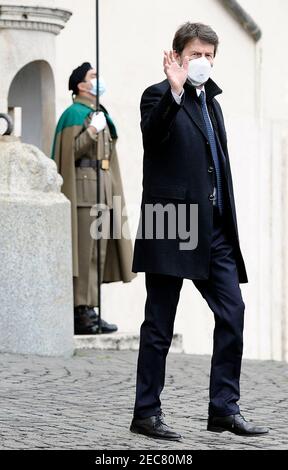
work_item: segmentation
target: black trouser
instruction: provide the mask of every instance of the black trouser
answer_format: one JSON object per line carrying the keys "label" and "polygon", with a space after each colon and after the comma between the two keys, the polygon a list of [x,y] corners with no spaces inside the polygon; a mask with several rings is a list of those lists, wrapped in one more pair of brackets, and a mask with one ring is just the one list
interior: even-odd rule
{"label": "black trouser", "polygon": [[[211,363],[209,415],[222,416],[240,413],[237,402],[240,397],[239,383],[243,348],[244,304],[240,288],[233,247],[226,232],[223,228],[222,220],[215,209],[214,213],[213,234],[211,252],[210,274],[208,280],[193,280],[194,284],[208,304],[214,314],[215,321],[213,354]],[[172,340],[175,316],[180,293],[183,282],[183,278],[160,274],[146,273],[146,282],[147,298],[145,306],[145,318],[140,331],[140,345],[137,370],[136,396],[134,412],[135,417],[143,418],[157,414],[161,408],[160,396],[165,382],[165,374],[166,358]]]}

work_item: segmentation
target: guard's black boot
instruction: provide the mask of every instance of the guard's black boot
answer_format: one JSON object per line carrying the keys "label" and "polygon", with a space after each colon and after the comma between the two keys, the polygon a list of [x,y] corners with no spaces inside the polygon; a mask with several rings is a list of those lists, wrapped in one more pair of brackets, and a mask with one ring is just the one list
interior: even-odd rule
{"label": "guard's black boot", "polygon": [[79,306],[74,308],[74,334],[77,335],[92,335],[97,334],[98,330],[98,325],[93,322],[90,317],[89,310],[90,309],[86,306]]}
{"label": "guard's black boot", "polygon": [[244,417],[240,414],[239,414],[222,417],[209,417],[208,422],[207,430],[209,431],[221,433],[221,432],[228,431],[238,435],[247,436],[258,436],[267,434],[270,430],[266,427],[256,425],[250,422],[247,422]]}
{"label": "guard's black boot", "polygon": [[[111,324],[107,323],[104,319],[101,318],[101,330],[102,334],[106,334],[115,332],[119,329],[118,328],[116,324]],[[93,307],[89,307],[88,312],[88,314],[91,320],[95,325],[99,326],[98,322],[99,322],[98,316],[95,311]]]}

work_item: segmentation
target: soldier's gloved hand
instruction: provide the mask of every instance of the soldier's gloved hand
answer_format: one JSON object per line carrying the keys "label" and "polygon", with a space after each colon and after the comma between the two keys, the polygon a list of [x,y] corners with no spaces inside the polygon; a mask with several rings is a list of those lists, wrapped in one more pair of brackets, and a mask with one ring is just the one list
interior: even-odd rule
{"label": "soldier's gloved hand", "polygon": [[94,128],[98,133],[102,131],[106,127],[107,123],[104,113],[102,111],[98,113],[95,112],[92,117],[91,121],[90,126]]}

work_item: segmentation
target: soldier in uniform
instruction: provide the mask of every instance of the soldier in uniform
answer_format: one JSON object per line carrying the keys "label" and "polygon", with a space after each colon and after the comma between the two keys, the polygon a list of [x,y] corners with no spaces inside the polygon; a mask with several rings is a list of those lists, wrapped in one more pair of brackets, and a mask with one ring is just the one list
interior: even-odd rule
{"label": "soldier in uniform", "polygon": [[[69,80],[69,88],[72,92],[73,98],[73,104],[61,115],[56,129],[52,153],[64,182],[62,191],[71,202],[72,218],[73,279],[74,295],[74,314],[75,334],[98,334],[98,320],[94,307],[98,307],[97,266],[97,244],[96,237],[92,237],[90,232],[91,226],[96,219],[96,213],[91,215],[91,209],[96,203],[97,174],[96,170],[97,160],[101,160],[101,167],[100,204],[106,204],[101,216],[103,238],[101,238],[101,283],[107,283],[119,281],[130,282],[136,275],[131,271],[132,261],[132,246],[131,239],[126,236],[115,239],[109,237],[113,212],[113,196],[120,196],[121,206],[116,218],[127,227],[127,218],[121,214],[125,203],[116,149],[117,132],[114,124],[106,109],[101,105],[101,110],[96,113],[97,76],[90,63],[86,62],[73,71]],[[102,333],[109,333],[117,330],[117,326],[109,324],[101,319]],[[103,94],[105,90],[104,82],[99,79],[99,95]]]}

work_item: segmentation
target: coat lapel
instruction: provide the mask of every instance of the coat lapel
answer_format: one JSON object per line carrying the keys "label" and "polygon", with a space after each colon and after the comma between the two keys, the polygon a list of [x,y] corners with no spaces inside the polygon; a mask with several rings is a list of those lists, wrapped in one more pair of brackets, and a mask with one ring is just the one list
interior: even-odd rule
{"label": "coat lapel", "polygon": [[[226,139],[226,135],[224,127],[223,120],[218,108],[215,104],[213,98],[218,94],[222,93],[222,91],[210,78],[205,87],[207,101],[211,101],[212,103],[214,114],[218,124],[219,136],[215,131],[215,136],[220,156],[224,166],[225,174],[227,169],[226,167],[227,163],[225,154],[227,146]],[[196,125],[202,133],[207,141],[209,140],[205,123],[203,117],[200,103],[197,96],[196,89],[187,82],[184,86],[185,90],[185,97],[184,110]]]}
{"label": "coat lapel", "polygon": [[224,166],[224,170],[226,174],[227,172],[227,163],[226,158],[222,145],[218,136],[216,132],[215,131],[215,136],[217,144],[218,150],[218,154],[222,161]]}
{"label": "coat lapel", "polygon": [[224,153],[226,153],[227,145],[227,139],[225,130],[222,116],[217,105],[216,105],[214,101],[212,101],[213,110],[217,121],[218,126],[219,136],[222,148]]}
{"label": "coat lapel", "polygon": [[187,114],[192,120],[196,126],[197,126],[204,136],[206,140],[208,140],[208,136],[200,104],[198,101],[195,88],[185,84],[185,100],[183,108]]}
{"label": "coat lapel", "polygon": [[[193,121],[200,130],[206,139],[208,140],[208,136],[205,123],[203,117],[200,103],[197,94],[196,89],[187,80],[184,86],[185,91],[185,95],[184,110]],[[210,78],[205,84],[205,88],[207,103],[211,101],[213,102],[213,98],[217,95],[222,93],[222,91],[215,82]],[[215,106],[215,112],[217,115],[217,120],[221,129],[221,133],[223,133],[223,125],[222,121],[219,121],[219,113]]]}

